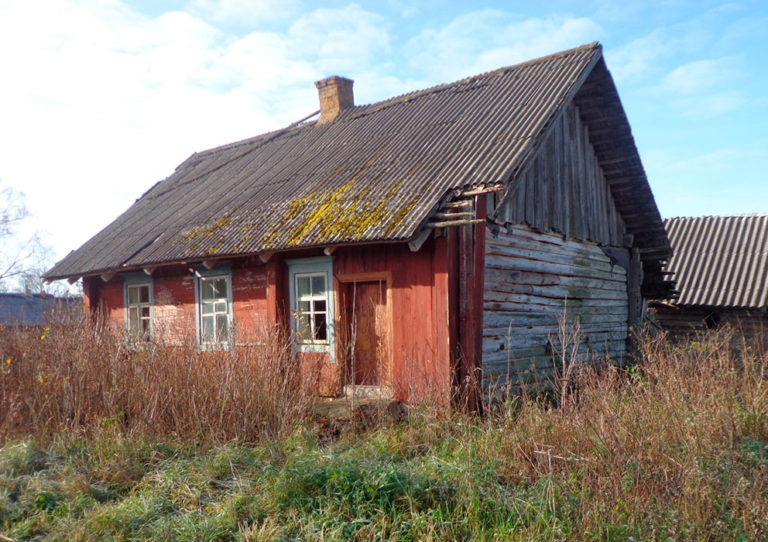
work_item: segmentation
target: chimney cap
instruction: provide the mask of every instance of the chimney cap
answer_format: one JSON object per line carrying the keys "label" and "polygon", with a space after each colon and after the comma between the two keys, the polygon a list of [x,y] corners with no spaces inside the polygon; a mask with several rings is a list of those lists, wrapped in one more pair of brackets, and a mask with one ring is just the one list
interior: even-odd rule
{"label": "chimney cap", "polygon": [[353,85],[354,81],[351,79],[341,76],[333,75],[328,77],[321,79],[315,82],[315,86],[319,89],[332,85]]}

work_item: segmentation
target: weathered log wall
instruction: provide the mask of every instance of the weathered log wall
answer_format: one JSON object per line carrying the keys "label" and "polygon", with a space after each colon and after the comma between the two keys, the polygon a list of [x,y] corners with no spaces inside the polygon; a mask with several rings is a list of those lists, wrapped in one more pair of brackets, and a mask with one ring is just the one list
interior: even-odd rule
{"label": "weathered log wall", "polygon": [[547,383],[553,378],[554,359],[562,351],[558,324],[562,319],[569,325],[569,334],[579,327],[579,358],[593,360],[609,357],[613,362],[621,362],[625,356],[628,325],[627,269],[610,257],[595,243],[563,239],[562,235],[538,232],[526,226],[518,225],[503,230],[495,236],[489,231],[486,240],[485,286],[483,328],[483,379],[486,386],[504,386],[508,382],[514,386],[521,380]]}
{"label": "weathered log wall", "polygon": [[690,336],[727,325],[732,327],[739,334],[746,338],[759,340],[768,346],[768,314],[765,310],[753,309],[755,310],[716,307],[686,306],[681,307],[667,304],[658,304],[653,308],[657,322],[662,329],[674,337],[681,338]]}
{"label": "weathered log wall", "polygon": [[497,209],[495,216],[496,222],[514,224],[527,224],[541,231],[556,231],[562,233],[568,238],[591,241],[610,246],[623,246],[626,229],[623,221],[616,208],[614,200],[589,139],[588,128],[581,120],[577,106],[571,104],[555,122],[551,132],[543,143],[530,167],[520,178],[513,182],[508,195],[496,194],[493,209]]}

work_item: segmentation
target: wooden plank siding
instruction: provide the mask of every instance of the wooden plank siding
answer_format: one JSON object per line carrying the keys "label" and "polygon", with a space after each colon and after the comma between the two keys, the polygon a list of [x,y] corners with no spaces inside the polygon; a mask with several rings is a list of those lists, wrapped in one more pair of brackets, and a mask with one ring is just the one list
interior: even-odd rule
{"label": "wooden plank siding", "polygon": [[494,196],[496,222],[512,224],[526,224],[540,231],[557,231],[569,238],[591,241],[610,246],[623,246],[626,229],[623,221],[616,208],[612,194],[601,169],[590,141],[588,128],[582,121],[577,107],[571,103],[555,121],[551,132],[540,148],[531,165],[513,184],[505,200],[499,200],[504,196]]}
{"label": "wooden plank siding", "polygon": [[558,324],[565,314],[566,322],[580,325],[581,357],[592,360],[608,357],[615,362],[621,362],[626,352],[628,305],[626,268],[615,263],[594,243],[563,239],[562,235],[537,232],[527,226],[517,225],[495,236],[489,232],[486,241],[485,285],[483,327],[483,381],[486,388],[534,378],[552,379],[553,356],[559,349]]}
{"label": "wooden plank siding", "polygon": [[530,166],[513,184],[509,194],[492,196],[496,205],[493,219],[501,228],[488,229],[486,247],[482,357],[483,361],[483,381],[486,391],[509,383],[516,388],[521,381],[538,380],[538,384],[552,383],[554,358],[560,352],[559,323],[564,317],[571,326],[577,322],[580,328],[580,359],[609,359],[620,364],[627,354],[629,306],[628,286],[629,248],[624,246],[626,230],[591,143],[589,131],[573,103],[554,121],[551,131],[540,147]]}
{"label": "wooden plank siding", "polygon": [[[395,398],[404,402],[448,405],[451,393],[451,339],[449,325],[449,249],[447,237],[428,240],[419,252],[413,254],[405,243],[397,243],[341,247],[333,253],[334,300],[338,303],[342,287],[356,281],[385,281],[387,298],[385,306],[387,325],[387,385],[391,386]],[[265,331],[289,330],[289,270],[285,259],[322,256],[322,251],[315,250],[274,255],[266,265],[253,258],[233,260],[223,267],[231,270],[233,327],[236,333],[235,346],[262,340]],[[168,266],[155,271],[152,276],[155,337],[168,345],[195,345],[196,318],[194,274],[189,266]],[[107,282],[98,277],[87,277],[84,282],[87,306],[101,312],[108,322],[120,329],[125,327],[125,312],[123,294],[124,275],[117,274]],[[318,373],[318,394],[333,396],[340,394],[347,378],[341,356],[333,363],[328,353],[296,353],[307,368]],[[476,265],[482,276],[482,252]],[[343,307],[336,305],[336,316],[340,317]],[[482,231],[483,225],[471,229]]]}

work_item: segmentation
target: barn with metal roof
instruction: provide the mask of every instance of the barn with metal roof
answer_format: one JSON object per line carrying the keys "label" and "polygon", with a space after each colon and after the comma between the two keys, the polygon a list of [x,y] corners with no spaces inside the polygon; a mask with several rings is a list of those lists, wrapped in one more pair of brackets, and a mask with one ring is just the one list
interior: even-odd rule
{"label": "barn with metal roof", "polygon": [[749,336],[768,335],[768,214],[744,214],[731,216],[680,217],[667,219],[664,223],[674,252],[665,269],[674,276],[679,294],[675,299],[655,303],[658,321],[664,329],[676,334],[707,330],[729,323]]}
{"label": "barn with metal roof", "polygon": [[88,305],[143,338],[176,337],[189,332],[203,349],[235,348],[256,326],[288,329],[298,357],[321,366],[320,393],[373,389],[408,402],[435,395],[448,398],[460,382],[514,382],[550,371],[558,318],[564,311],[580,324],[588,356],[623,360],[630,328],[639,324],[645,299],[668,297],[673,287],[661,270],[671,250],[622,106],[598,43],[592,44],[369,105],[355,105],[351,80],[336,76],[317,82],[321,111],[279,131],[194,154],[107,227],[55,265],[45,276],[50,279],[83,277]]}

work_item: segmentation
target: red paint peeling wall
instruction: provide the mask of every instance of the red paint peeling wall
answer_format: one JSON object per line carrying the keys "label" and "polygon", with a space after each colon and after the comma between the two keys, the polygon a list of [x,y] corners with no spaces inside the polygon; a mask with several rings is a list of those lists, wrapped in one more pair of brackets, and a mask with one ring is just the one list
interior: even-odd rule
{"label": "red paint peeling wall", "polygon": [[[333,255],[334,285],[338,289],[339,281],[362,275],[379,274],[387,277],[389,322],[391,386],[397,399],[412,403],[431,403],[448,404],[451,388],[451,363],[448,306],[448,250],[445,237],[428,241],[417,254],[410,251],[406,244],[394,244],[339,248]],[[267,265],[252,259],[232,262],[233,316],[238,342],[245,341],[266,329],[288,328],[288,267],[281,255],[274,255]],[[155,336],[174,345],[195,339],[195,299],[193,274],[186,265],[157,269],[152,277],[154,301]],[[105,283],[99,278],[87,278],[85,286],[88,302],[92,308],[98,306],[114,325],[123,326],[125,321],[123,305],[123,278],[118,275]],[[320,375],[319,393],[330,395],[340,394],[343,383],[342,363],[331,363],[328,354],[302,354],[304,369]],[[285,257],[307,257],[321,254],[305,251]]]}

